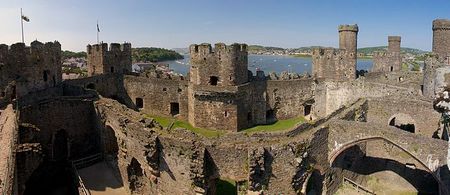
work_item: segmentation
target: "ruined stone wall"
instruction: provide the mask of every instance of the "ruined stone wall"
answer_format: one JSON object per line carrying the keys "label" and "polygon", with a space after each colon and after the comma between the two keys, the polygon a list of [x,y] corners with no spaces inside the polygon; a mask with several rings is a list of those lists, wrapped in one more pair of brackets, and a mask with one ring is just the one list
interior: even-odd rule
{"label": "ruined stone wall", "polygon": [[380,51],[374,53],[373,56],[373,65],[372,72],[392,72],[401,71],[402,67],[402,59],[400,51],[401,36],[389,36],[388,39],[388,49],[386,52]]}
{"label": "ruined stone wall", "polygon": [[435,92],[435,87],[436,69],[445,66],[444,61],[440,59],[439,54],[438,56],[435,52],[425,58],[423,72],[423,96],[427,97],[428,98],[434,98]]}
{"label": "ruined stone wall", "polygon": [[[251,191],[261,191],[270,193],[296,194],[305,184],[310,167],[305,159],[308,139],[301,143],[292,143],[274,144],[277,142],[248,144],[249,139],[245,136],[235,135],[230,137],[216,138],[206,140],[187,131],[176,129],[169,131],[162,130],[149,119],[141,119],[139,114],[114,101],[101,98],[96,105],[100,129],[111,129],[113,136],[106,140],[117,140],[117,153],[110,152],[112,162],[125,186],[131,192],[135,194],[188,194],[214,192],[216,179],[227,179],[236,181]],[[132,173],[127,170],[134,159],[140,163],[142,177],[136,177],[137,173]],[[133,183],[140,183],[138,190],[131,190]],[[263,153],[253,151],[263,147]],[[114,141],[108,141],[104,144],[114,144]],[[106,146],[102,148],[115,148]]]}
{"label": "ruined stone wall", "polygon": [[435,20],[434,20],[432,25],[433,35],[433,42],[432,51],[437,54],[441,58],[445,58],[449,56],[450,56],[450,20],[446,19],[437,19]]}
{"label": "ruined stone wall", "polygon": [[[59,131],[65,131],[68,136],[70,148],[70,153],[69,158],[76,159],[98,152],[98,134],[94,129],[95,120],[94,109],[92,100],[86,100],[66,98],[58,98],[47,101],[40,102],[21,108],[20,122],[35,125],[39,130],[40,142],[43,148],[43,152],[49,160],[53,158],[52,153],[53,143],[55,134]],[[49,120],[43,120],[43,117],[47,118]]]}
{"label": "ruined stone wall", "polygon": [[16,119],[16,114],[14,110],[12,105],[10,103],[5,109],[0,111],[0,143],[2,147],[0,151],[0,158],[2,159],[0,162],[0,192],[3,194],[14,194],[16,193],[13,188],[18,186],[15,186],[15,172],[16,168],[15,164],[16,162],[16,158],[15,149],[17,145],[18,137],[17,130],[18,132],[18,127]]}
{"label": "ruined stone wall", "polygon": [[[9,47],[5,44],[0,45],[0,88],[1,92],[0,97],[2,97],[9,93],[14,93],[14,97],[19,97],[27,94],[31,92],[38,91],[49,87],[53,87],[57,85],[62,81],[61,64],[61,45],[57,42],[52,42],[42,43],[37,41],[33,41],[30,46],[27,46],[23,43],[18,43],[14,44]],[[13,88],[9,89],[9,90],[5,88],[13,81],[15,81],[14,86],[9,86]]]}
{"label": "ruined stone wall", "polygon": [[384,52],[379,52],[381,51],[377,52],[374,52],[373,57],[373,67],[371,71],[372,72],[391,72],[400,71],[402,70],[401,61],[402,63],[402,58],[399,52],[388,52],[390,51]]}
{"label": "ruined stone wall", "polygon": [[178,103],[179,107],[179,118],[187,121],[188,115],[188,106],[187,97],[188,81],[184,80],[175,80],[152,78],[140,77],[136,76],[126,75],[124,78],[124,88],[126,93],[130,100],[132,100],[136,107],[136,98],[142,98],[143,102],[143,107],[139,109],[144,113],[152,115],[170,116],[174,115],[171,112],[171,103]]}
{"label": "ruined stone wall", "polygon": [[271,109],[275,111],[275,115],[277,119],[286,119],[295,117],[300,116],[304,116],[305,112],[304,111],[306,105],[312,105],[314,102],[314,94],[315,84],[312,78],[307,79],[303,79],[283,81],[279,80],[276,81],[270,80],[267,81],[267,88],[266,92],[267,100],[267,110]]}
{"label": "ruined stone wall", "polygon": [[97,75],[90,77],[78,79],[69,80],[65,80],[63,84],[75,86],[83,88],[97,91],[101,96],[112,98],[114,99],[122,97],[123,87],[123,75],[117,74],[104,74],[100,75]]}
{"label": "ruined stone wall", "polygon": [[222,43],[217,43],[213,49],[210,44],[192,45],[190,47],[191,66],[190,75],[190,81],[195,85],[212,85],[211,81],[211,77],[217,77],[217,86],[236,86],[248,82],[248,61],[247,44],[234,44],[227,46]]}
{"label": "ruined stone wall", "polygon": [[351,53],[344,49],[322,48],[314,48],[312,56],[313,65],[312,72],[313,76],[317,78],[321,78],[333,80],[352,80],[356,78],[356,53]]}
{"label": "ruined stone wall", "polygon": [[124,73],[131,72],[132,59],[131,58],[131,44],[129,43],[120,44],[116,43],[111,43],[108,50],[108,43],[100,43],[102,44],[88,45],[87,48],[87,53],[88,75],[90,76],[109,73]]}
{"label": "ruined stone wall", "polygon": [[[433,109],[432,103],[418,100],[399,99],[379,98],[372,98],[368,100],[367,121],[370,122],[374,122],[379,123],[385,125],[389,125],[390,121],[394,117],[399,114],[405,114],[410,116],[413,120],[415,127],[415,133],[421,135],[428,137],[432,137],[434,132],[438,129],[441,115]],[[428,116],[426,120],[422,120],[424,116]]]}

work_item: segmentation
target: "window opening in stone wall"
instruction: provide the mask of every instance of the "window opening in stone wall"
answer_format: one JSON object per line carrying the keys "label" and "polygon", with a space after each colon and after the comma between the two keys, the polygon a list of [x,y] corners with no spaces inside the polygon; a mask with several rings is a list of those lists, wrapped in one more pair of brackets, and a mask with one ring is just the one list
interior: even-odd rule
{"label": "window opening in stone wall", "polygon": [[90,83],[85,87],[88,89],[95,89],[95,84],[91,83]]}
{"label": "window opening in stone wall", "polygon": [[44,70],[46,71],[43,71],[43,79],[45,83],[48,79],[48,71]]}
{"label": "window opening in stone wall", "polygon": [[175,102],[171,102],[173,103],[170,103],[170,114],[174,116],[175,115],[179,114],[179,103]]}
{"label": "window opening in stone wall", "polygon": [[111,73],[114,73],[114,67],[111,67],[110,69]]}
{"label": "window opening in stone wall", "polygon": [[252,112],[248,112],[247,116],[247,120],[250,121],[252,121],[253,116],[252,118]]}
{"label": "window opening in stone wall", "polygon": [[209,84],[210,82],[210,85],[216,86],[218,83],[219,78],[215,76],[211,76],[210,79]]}
{"label": "window opening in stone wall", "polygon": [[143,98],[136,98],[136,99],[135,103],[137,108],[143,108],[144,106]]}
{"label": "window opening in stone wall", "polygon": [[306,116],[310,114],[311,112],[311,110],[312,106],[307,104],[308,105],[304,105],[304,116]]}

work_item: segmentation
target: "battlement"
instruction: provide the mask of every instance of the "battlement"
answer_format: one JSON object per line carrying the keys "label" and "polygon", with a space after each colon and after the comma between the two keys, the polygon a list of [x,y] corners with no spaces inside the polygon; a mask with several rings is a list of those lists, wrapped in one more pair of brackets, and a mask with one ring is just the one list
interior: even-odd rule
{"label": "battlement", "polygon": [[344,49],[326,48],[313,48],[312,55],[313,56],[317,58],[325,57],[329,58],[333,58],[346,56],[349,55],[353,56],[355,54],[352,54]]}
{"label": "battlement", "polygon": [[211,45],[207,43],[203,43],[199,45],[195,44],[190,45],[190,52],[191,56],[194,55],[200,55],[205,56],[211,54],[215,54],[236,53],[246,53],[247,51],[247,45],[245,44],[241,44],[235,43],[227,46],[226,44],[222,43],[216,43],[213,49]]}
{"label": "battlement", "polygon": [[388,42],[401,42],[401,36],[388,36]]}
{"label": "battlement", "polygon": [[190,77],[192,82],[198,85],[207,85],[209,84],[223,86],[233,86],[242,84],[248,82],[248,58],[247,45],[235,43],[230,45],[227,45],[223,43],[216,43],[213,48],[210,44],[204,43],[199,45],[195,44],[190,45],[189,49],[190,49],[191,66]]}
{"label": "battlement", "polygon": [[343,25],[339,25],[338,27],[338,31],[340,32],[343,31],[347,31],[358,32],[359,30],[358,25],[356,24],[351,25],[347,24]]}
{"label": "battlement", "polygon": [[[34,64],[40,64],[38,63],[34,63],[32,57],[40,56],[40,58],[51,57],[54,55],[59,55],[61,50],[61,46],[59,42],[55,41],[56,42],[48,42],[44,43],[37,41],[33,41],[28,47],[23,43],[16,43],[9,46],[5,44],[0,44],[0,62],[5,63],[9,60],[15,61],[18,60],[26,64],[26,60],[28,59],[32,60],[25,65]],[[16,63],[12,62],[10,63]]]}
{"label": "battlement", "polygon": [[106,43],[99,43],[101,44],[87,45],[87,53],[90,54],[93,52],[108,52],[112,51],[113,52],[131,52],[131,43],[125,43],[121,44],[117,43],[111,43],[108,49],[108,44]]}
{"label": "battlement", "polygon": [[109,73],[122,73],[131,72],[132,61],[131,56],[131,43],[125,43],[121,44],[117,43],[111,43],[108,48],[108,43],[100,43],[102,44],[87,45],[88,75],[92,76],[93,75]]}
{"label": "battlement", "polygon": [[433,32],[435,30],[450,30],[450,20],[448,19],[435,19],[437,20],[433,20],[432,27]]}
{"label": "battlement", "polygon": [[336,80],[350,80],[355,78],[356,62],[355,53],[345,49],[325,48],[314,48],[312,55],[313,67],[312,74],[317,78],[322,78]]}

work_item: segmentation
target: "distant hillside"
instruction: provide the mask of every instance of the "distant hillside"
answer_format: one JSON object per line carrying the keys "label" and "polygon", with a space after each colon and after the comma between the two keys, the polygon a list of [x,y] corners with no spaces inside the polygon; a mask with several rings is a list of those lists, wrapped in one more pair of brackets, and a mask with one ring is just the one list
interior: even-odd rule
{"label": "distant hillside", "polygon": [[142,47],[144,48],[132,48],[132,61],[135,62],[156,62],[172,60],[183,59],[184,57],[175,51],[162,48],[146,47]]}
{"label": "distant hillside", "polygon": [[172,50],[178,53],[183,54],[189,54],[189,48],[172,48]]}
{"label": "distant hillside", "polygon": [[[387,50],[387,46],[380,46],[376,47],[370,47],[360,48],[356,51],[359,53],[363,53],[365,55],[369,55],[376,51],[380,51]],[[401,50],[401,52],[406,53],[415,54],[413,55],[418,55],[423,54],[428,52],[419,49],[411,48],[402,47]]]}

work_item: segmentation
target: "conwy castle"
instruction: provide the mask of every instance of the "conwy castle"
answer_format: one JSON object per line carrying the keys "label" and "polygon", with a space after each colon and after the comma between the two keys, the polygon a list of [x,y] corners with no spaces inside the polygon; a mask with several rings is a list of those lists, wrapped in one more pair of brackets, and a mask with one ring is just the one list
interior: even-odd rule
{"label": "conwy castle", "polygon": [[[131,43],[87,45],[88,77],[63,81],[61,70],[61,45],[57,42],[42,43],[34,40],[29,47],[22,43],[0,46],[0,104],[1,108],[0,121],[0,190],[2,194],[22,195],[37,194],[96,194],[90,191],[122,190],[120,194],[222,194],[224,180],[235,185],[232,194],[346,194],[345,186],[354,186],[360,194],[394,194],[404,192],[450,195],[450,173],[448,165],[448,109],[443,102],[447,101],[450,81],[450,20],[438,19],[432,22],[433,50],[426,58],[422,72],[402,70],[401,36],[388,36],[388,49],[374,54],[372,70],[362,75],[357,74],[358,25],[340,25],[337,30],[340,48],[315,48],[312,57],[313,65],[311,75],[285,74],[266,74],[259,70],[254,73],[248,70],[248,49],[246,44],[194,44],[189,46],[191,68],[187,76],[177,76],[150,72],[132,73]],[[304,118],[304,122],[282,131],[248,133],[245,129],[299,117]],[[392,179],[391,184],[380,189],[368,187],[380,178]],[[168,119],[165,126],[158,118]],[[116,182],[102,182],[103,177]]]}

